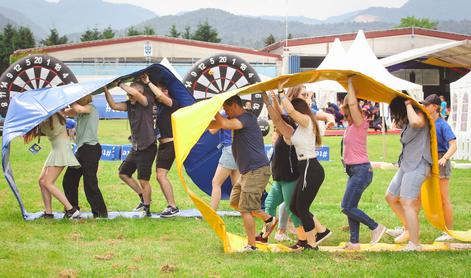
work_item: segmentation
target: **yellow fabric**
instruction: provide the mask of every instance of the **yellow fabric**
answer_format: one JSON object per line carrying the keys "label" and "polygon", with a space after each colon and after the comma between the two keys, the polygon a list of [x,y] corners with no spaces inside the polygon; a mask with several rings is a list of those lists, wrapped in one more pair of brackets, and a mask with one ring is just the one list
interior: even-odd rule
{"label": "yellow fabric", "polygon": [[422,63],[436,66],[440,67],[455,68],[471,68],[471,65],[467,64],[459,64],[449,63],[447,62],[434,57],[430,57],[423,61],[422,62]]}
{"label": "yellow fabric", "polygon": [[[276,90],[280,80],[289,79],[285,86],[287,88],[301,84],[324,80],[336,80],[346,88],[348,76],[353,75],[353,83],[357,91],[357,97],[373,101],[390,103],[394,97],[400,95],[406,98],[410,97],[387,87],[367,76],[353,71],[329,70],[315,70],[289,75],[281,76],[273,79],[221,94],[187,107],[177,110],[172,116],[172,124],[177,168],[181,182],[198,210],[223,242],[225,252],[236,252],[242,250],[246,243],[246,239],[227,232],[224,221],[211,207],[188,188],[183,176],[183,163],[192,148],[197,142],[208,126],[214,116],[220,109],[225,100],[236,94],[243,95],[272,90]],[[432,169],[432,175],[427,178],[422,187],[422,204],[428,221],[440,230],[449,232],[451,236],[463,241],[471,241],[471,232],[448,231],[445,226],[438,182],[437,149],[435,127],[433,121],[428,117],[431,128],[430,132],[432,140],[431,148],[434,165]],[[258,245],[263,251],[289,251],[284,245],[265,245]]]}

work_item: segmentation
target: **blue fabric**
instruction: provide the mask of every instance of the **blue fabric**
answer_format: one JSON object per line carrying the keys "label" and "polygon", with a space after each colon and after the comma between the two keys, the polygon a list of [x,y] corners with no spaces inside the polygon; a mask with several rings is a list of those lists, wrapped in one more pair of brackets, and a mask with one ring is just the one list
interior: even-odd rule
{"label": "blue fabric", "polygon": [[350,231],[350,243],[359,243],[359,235],[360,223],[366,224],[371,231],[379,225],[365,213],[362,210],[358,209],[358,204],[363,193],[372,181],[373,173],[370,163],[363,163],[365,164],[347,165],[346,170],[349,177],[347,183],[346,190],[341,205],[343,214],[347,214]]}
{"label": "blue fabric", "polygon": [[[185,87],[165,66],[158,64],[154,64],[141,70],[130,73],[122,76],[91,81],[51,88],[44,88],[15,95],[10,101],[8,112],[5,119],[3,131],[2,146],[2,164],[5,177],[19,204],[24,219],[26,219],[28,214],[24,207],[19,191],[15,182],[9,159],[10,155],[10,143],[14,138],[22,136],[46,119],[63,108],[72,103],[89,94],[96,94],[101,93],[103,87],[120,80],[127,80],[148,72],[151,82],[159,82],[169,88],[170,96],[178,101],[182,107],[190,105],[196,102],[195,100]],[[203,153],[203,157],[209,150],[217,149],[217,145],[205,145],[203,141],[197,148],[201,149],[198,153]],[[216,168],[219,157],[216,157],[214,169]],[[211,182],[208,182],[205,186],[211,188]],[[206,171],[200,175],[207,175]],[[192,164],[188,164],[190,169]]]}
{"label": "blue fabric", "polygon": [[456,137],[452,130],[450,126],[443,118],[440,117],[435,120],[436,133],[438,145],[438,152],[441,153],[447,152],[449,148],[449,141],[456,140]]}
{"label": "blue fabric", "polygon": [[[225,147],[227,146],[231,146],[232,144],[232,131],[230,130],[225,130],[221,129],[219,132],[219,134],[220,144]],[[225,112],[222,112],[221,115],[226,118],[227,118],[227,116]]]}

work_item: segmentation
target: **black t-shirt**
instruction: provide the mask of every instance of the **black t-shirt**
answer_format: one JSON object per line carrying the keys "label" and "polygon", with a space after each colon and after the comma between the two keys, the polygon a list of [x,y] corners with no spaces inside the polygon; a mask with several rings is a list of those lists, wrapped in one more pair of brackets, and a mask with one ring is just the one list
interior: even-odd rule
{"label": "black t-shirt", "polygon": [[125,102],[127,107],[127,112],[131,130],[131,137],[132,145],[133,149],[137,150],[141,150],[145,149],[155,142],[155,138],[153,124],[153,112],[154,98],[148,94],[143,94],[147,97],[148,104],[147,106],[143,106],[137,102],[135,104],[131,104],[129,100]]}
{"label": "black t-shirt", "polygon": [[175,99],[172,99],[172,106],[170,107],[160,103],[157,104],[157,111],[156,128],[160,134],[160,138],[172,138],[173,136],[171,121],[171,117],[172,113],[179,109],[181,107]]}
{"label": "black t-shirt", "polygon": [[271,162],[272,174],[274,181],[294,181],[298,179],[299,175],[297,163],[298,163],[295,147],[289,145],[284,141],[283,136],[279,136],[279,137],[275,143],[274,148],[273,154]]}

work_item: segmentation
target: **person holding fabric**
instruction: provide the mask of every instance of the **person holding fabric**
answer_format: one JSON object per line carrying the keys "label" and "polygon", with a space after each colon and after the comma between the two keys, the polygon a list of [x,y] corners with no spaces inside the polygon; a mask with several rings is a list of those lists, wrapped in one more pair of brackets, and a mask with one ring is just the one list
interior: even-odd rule
{"label": "person holding fabric", "polygon": [[252,251],[257,250],[256,245],[256,230],[254,216],[261,219],[265,222],[265,227],[266,231],[270,231],[274,229],[278,220],[261,210],[261,198],[271,174],[269,162],[265,153],[262,133],[258,125],[256,116],[253,114],[244,110],[241,98],[237,95],[231,97],[224,102],[223,107],[229,118],[224,118],[221,114],[217,113],[214,120],[210,123],[208,129],[218,129],[233,130],[234,136],[233,135],[232,149],[236,163],[241,174],[240,179],[233,186],[230,198],[230,205],[241,213],[242,218],[247,236],[248,244],[243,251]]}
{"label": "person holding fabric", "polygon": [[91,210],[94,217],[107,218],[108,214],[104,199],[98,185],[97,173],[102,150],[98,138],[98,133],[99,117],[97,109],[92,103],[92,95],[87,95],[76,102],[70,105],[71,108],[66,109],[65,114],[68,116],[77,116],[76,141],[77,149],[75,156],[81,165],[81,168],[68,167],[63,178],[63,187],[66,196],[73,206],[79,209],[78,194],[79,181],[83,175],[84,190],[86,197],[91,207]]}
{"label": "person holding fabric", "polygon": [[[152,166],[157,150],[156,141],[154,133],[153,112],[154,97],[145,93],[143,84],[134,81],[130,86],[121,83],[117,85],[126,92],[129,99],[124,102],[115,103],[108,89],[104,87],[105,96],[110,108],[119,111],[127,111],[131,132],[131,139],[132,147],[130,152],[119,168],[119,177],[140,196],[140,202],[134,211],[143,211],[148,218],[152,215],[150,209],[152,189],[149,181],[152,173]],[[137,182],[132,176],[137,169]]]}
{"label": "person holding fabric", "polygon": [[[216,211],[221,198],[221,187],[228,177],[232,178],[231,179],[231,184],[233,185],[239,180],[240,176],[232,151],[232,132],[229,130],[220,130],[213,129],[209,130],[213,135],[219,131],[219,135],[220,143],[218,147],[222,148],[222,152],[212,181],[211,206]],[[226,117],[225,113],[222,113],[224,117]]]}
{"label": "person holding fabric", "polygon": [[[296,97],[290,102],[284,93],[283,87],[288,80],[286,80],[278,84],[278,92],[280,96],[282,105],[289,117],[295,121],[298,126],[295,131],[291,126],[284,124],[280,116],[273,119],[274,123],[287,142],[295,147],[298,160],[298,171],[301,177],[297,180],[291,202],[290,209],[301,221],[306,235],[306,241],[299,241],[294,248],[306,250],[313,249],[317,249],[315,229],[316,224],[313,216],[309,210],[310,206],[315,198],[320,187],[324,179],[324,170],[317,160],[315,149],[321,143],[320,132],[314,115],[305,101]],[[275,97],[272,95],[272,100],[275,105],[279,105]],[[330,230],[325,231],[330,234]],[[280,109],[272,109],[275,111]]]}
{"label": "person holding fabric", "polygon": [[386,200],[405,228],[402,233],[393,240],[397,243],[404,243],[408,241],[407,246],[402,250],[407,251],[419,251],[422,249],[419,239],[419,222],[418,215],[420,207],[419,195],[422,184],[430,172],[432,161],[430,149],[430,128],[424,113],[412,105],[412,101],[397,96],[390,104],[391,114],[396,126],[402,128],[401,136],[400,140],[403,146],[402,151],[398,161],[399,168],[389,185],[386,195]]}
{"label": "person holding fabric", "polygon": [[66,119],[60,112],[53,115],[43,122],[37,127],[33,129],[24,136],[25,143],[29,143],[36,137],[43,135],[47,136],[51,144],[51,150],[43,166],[39,179],[39,184],[45,208],[42,218],[54,218],[52,207],[52,202],[51,195],[64,205],[65,210],[64,219],[73,219],[79,217],[80,211],[69,202],[66,197],[55,185],[56,181],[64,167],[80,167],[80,164],[77,160],[72,151],[70,140],[67,134],[66,127]]}
{"label": "person holding fabric", "polygon": [[368,158],[367,147],[367,138],[369,123],[358,103],[355,90],[352,83],[352,76],[348,80],[348,91],[347,95],[344,99],[344,103],[341,108],[348,123],[342,142],[343,144],[343,158],[345,170],[348,176],[346,190],[341,205],[342,211],[348,218],[350,233],[350,241],[345,245],[345,249],[350,250],[360,250],[359,237],[360,223],[366,225],[371,231],[371,244],[376,244],[381,238],[386,231],[386,227],[376,222],[364,212],[358,208],[358,204],[364,191],[368,187],[372,180],[373,176],[373,170]]}
{"label": "person holding fabric", "polygon": [[[452,207],[449,196],[449,181],[451,174],[451,166],[450,159],[457,150],[456,137],[448,123],[440,116],[441,100],[436,94],[432,94],[425,98],[425,99],[422,103],[425,107],[434,121],[435,123],[436,132],[438,147],[438,158],[440,181],[440,188],[442,204],[446,226],[449,230],[453,230],[453,214]],[[454,239],[451,236],[444,232],[443,234],[434,241],[450,241]]]}
{"label": "person holding fabric", "polygon": [[158,151],[156,158],[156,178],[167,202],[167,207],[161,212],[160,217],[167,218],[177,216],[180,212],[176,204],[173,191],[173,187],[168,178],[168,173],[175,159],[175,154],[171,121],[171,115],[180,108],[180,105],[176,99],[170,97],[168,89],[164,84],[151,82],[148,75],[144,74],[141,78],[142,82],[149,87],[154,96],[157,103],[157,117],[155,127],[160,134]]}

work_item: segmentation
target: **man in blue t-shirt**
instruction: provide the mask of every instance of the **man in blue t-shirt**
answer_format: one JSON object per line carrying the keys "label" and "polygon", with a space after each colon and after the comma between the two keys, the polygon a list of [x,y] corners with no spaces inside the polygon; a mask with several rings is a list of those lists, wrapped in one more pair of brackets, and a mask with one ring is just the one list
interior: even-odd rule
{"label": "man in blue t-shirt", "polygon": [[267,184],[271,175],[271,171],[269,166],[269,162],[265,153],[262,133],[258,125],[256,116],[250,112],[246,112],[243,107],[241,98],[236,95],[225,101],[223,107],[228,116],[227,120],[218,113],[217,113],[214,120],[209,125],[208,129],[216,129],[220,128],[228,130],[233,130],[234,133],[232,145],[232,149],[236,163],[241,174],[241,178],[233,187],[230,198],[230,203],[232,207],[240,211],[248,239],[248,244],[243,251],[251,251],[256,250],[255,244],[256,230],[255,223],[253,216],[262,219],[265,223],[265,230],[273,230],[277,223],[277,219],[273,217],[261,210],[261,198]]}
{"label": "man in blue t-shirt", "polygon": [[[442,118],[440,116],[442,101],[436,94],[431,94],[422,102],[435,122],[437,140],[440,177],[440,187],[442,203],[444,213],[445,223],[449,230],[453,230],[453,223],[452,208],[448,193],[449,189],[449,180],[451,173],[451,166],[450,159],[456,151],[457,148],[456,143],[456,137],[447,122]],[[446,241],[453,240],[453,238],[444,232],[443,235],[436,239],[436,241]]]}

